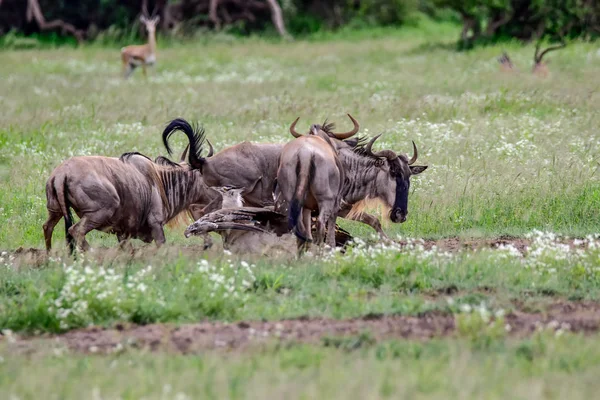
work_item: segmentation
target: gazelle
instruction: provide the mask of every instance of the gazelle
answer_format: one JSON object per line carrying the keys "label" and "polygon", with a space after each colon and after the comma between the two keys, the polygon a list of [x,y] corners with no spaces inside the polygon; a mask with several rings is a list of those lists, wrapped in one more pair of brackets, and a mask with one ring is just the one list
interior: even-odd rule
{"label": "gazelle", "polygon": [[[532,69],[532,73],[537,76],[544,77],[544,78],[548,76],[550,72],[546,63],[542,61],[544,56],[549,52],[555,50],[566,47],[566,43],[563,41],[557,45],[551,46],[540,52],[541,42],[537,42],[534,55],[534,63]],[[500,68],[502,72],[506,72],[513,73],[520,71],[515,67],[507,53],[503,52],[502,56],[497,59],[500,64]]]}
{"label": "gazelle", "polygon": [[144,76],[147,76],[146,67],[154,65],[156,61],[156,27],[160,18],[159,16],[147,18],[145,15],[141,15],[140,20],[145,26],[148,33],[148,43],[144,45],[132,45],[121,48],[121,54],[124,78],[127,79],[132,73],[136,67],[141,66],[143,71]]}
{"label": "gazelle", "polygon": [[532,69],[532,73],[539,76],[543,77],[547,77],[549,74],[549,70],[546,63],[542,62],[542,59],[548,52],[566,47],[566,43],[562,42],[557,45],[549,47],[540,53],[541,42],[537,42],[534,58],[534,64]]}

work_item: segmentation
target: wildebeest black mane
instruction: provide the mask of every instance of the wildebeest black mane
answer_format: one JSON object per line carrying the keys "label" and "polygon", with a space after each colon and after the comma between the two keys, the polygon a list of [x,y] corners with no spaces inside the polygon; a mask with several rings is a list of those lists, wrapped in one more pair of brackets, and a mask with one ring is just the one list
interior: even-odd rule
{"label": "wildebeest black mane", "polygon": [[349,145],[356,152],[357,147],[363,147],[366,145],[367,141],[367,137],[363,136],[355,136],[355,137],[348,139],[343,140],[343,142]]}
{"label": "wildebeest black mane", "polygon": [[335,128],[335,124],[332,122],[328,122],[328,120],[326,118],[325,120],[321,126],[321,129],[325,132],[329,134],[332,133]]}
{"label": "wildebeest black mane", "polygon": [[201,155],[203,145],[205,140],[205,129],[197,124],[192,125],[183,118],[176,118],[169,123],[165,128],[162,135],[163,143],[169,155],[173,153],[168,141],[171,135],[177,131],[181,131],[187,136],[189,143],[189,163],[194,168],[201,168],[205,160]]}
{"label": "wildebeest black mane", "polygon": [[[368,143],[367,137],[360,137],[356,146],[354,147],[353,152],[358,155],[368,158],[372,160],[381,160],[381,157],[378,157],[369,152],[366,151],[366,147]],[[399,159],[387,161],[392,174],[397,176],[402,175],[403,172]]]}
{"label": "wildebeest black mane", "polygon": [[359,137],[358,136],[356,145],[353,148],[353,152],[363,157],[367,157],[375,160],[379,158],[366,151],[366,146],[369,142],[368,138],[363,136],[364,137]]}
{"label": "wildebeest black mane", "polygon": [[171,160],[166,157],[162,156],[157,156],[154,162],[157,164],[164,166],[172,167],[176,168],[180,168],[182,166],[181,165]]}
{"label": "wildebeest black mane", "polygon": [[125,152],[127,153],[123,153],[119,158],[120,161],[125,162],[129,160],[132,156],[137,155],[141,156],[149,160],[150,161],[152,161],[149,157],[141,153],[137,152]]}

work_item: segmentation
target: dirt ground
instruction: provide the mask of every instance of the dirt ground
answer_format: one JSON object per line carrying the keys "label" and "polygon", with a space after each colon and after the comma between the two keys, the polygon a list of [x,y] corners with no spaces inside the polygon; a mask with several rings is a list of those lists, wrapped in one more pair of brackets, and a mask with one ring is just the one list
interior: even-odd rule
{"label": "dirt ground", "polygon": [[[360,318],[342,320],[311,318],[267,322],[261,321],[251,321],[234,323],[208,322],[181,325],[155,324],[140,326],[128,324],[121,324],[111,328],[94,327],[71,331],[61,335],[17,338],[0,336],[0,342],[10,342],[10,348],[20,351],[30,352],[40,347],[65,348],[78,352],[113,352],[132,347],[153,350],[163,350],[188,353],[209,349],[239,349],[275,341],[309,343],[321,343],[324,338],[351,336],[367,332],[376,340],[407,338],[423,340],[434,337],[454,336],[456,330],[454,316],[441,313],[427,313],[419,316],[367,316]],[[532,311],[524,305],[515,303],[515,310],[505,316],[505,322],[510,326],[509,335],[519,337],[527,336],[539,329],[562,329],[588,334],[600,331],[600,303],[552,300],[543,307],[543,312]],[[100,261],[126,261],[151,259],[157,257],[199,256],[203,251],[199,245],[186,247],[176,246],[166,246],[160,249],[153,247],[138,248],[127,253],[114,248],[97,249],[87,257],[96,258]],[[531,241],[521,238],[504,237],[496,239],[466,239],[452,238],[424,241],[424,247],[430,249],[434,246],[444,251],[473,250],[511,244],[524,253]],[[46,252],[38,249],[19,249],[10,253],[13,265],[22,266],[42,265],[47,262]],[[210,252],[220,253],[220,249],[211,249]],[[566,242],[574,246],[573,240]]]}
{"label": "dirt ground", "polygon": [[[113,328],[92,327],[68,332],[61,335],[17,338],[0,336],[0,341],[10,342],[9,348],[15,351],[29,353],[41,348],[68,349],[75,352],[92,353],[109,353],[134,348],[156,351],[170,351],[187,354],[209,349],[237,350],[272,342],[320,344],[326,338],[352,337],[366,332],[377,341],[388,339],[409,339],[424,340],[436,337],[447,337],[456,334],[455,320],[452,315],[437,313],[427,313],[419,316],[373,316],[343,320],[305,318],[279,321],[247,321],[235,323],[207,322],[180,325],[154,324],[144,326],[119,324]],[[556,301],[547,307],[543,313],[530,313],[522,311],[513,311],[505,316],[508,334],[514,337],[525,337],[540,329],[555,331],[559,329],[586,334],[597,333],[600,329],[600,303]]]}
{"label": "dirt ground", "polygon": [[[141,261],[152,261],[157,256],[170,258],[182,256],[195,257],[206,252],[199,243],[188,246],[164,246],[159,249],[152,245],[141,246],[129,251],[122,251],[117,246],[113,247],[96,248],[86,254],[87,259],[94,259],[99,262],[111,262],[120,261],[124,262]],[[457,252],[463,250],[476,250],[486,248],[495,248],[501,245],[512,245],[523,254],[531,243],[530,239],[511,237],[502,237],[494,239],[465,239],[454,237],[435,240],[424,240],[423,245],[425,249],[437,248],[442,251]],[[10,260],[11,264],[16,267],[27,266],[42,266],[48,261],[48,256],[45,250],[33,248],[20,248],[13,251],[5,251],[4,260]],[[60,248],[53,251],[50,257],[67,256],[66,249]],[[222,254],[221,244],[215,244],[208,252],[217,255]],[[563,241],[574,247],[573,239]],[[406,242],[399,241],[400,246],[406,245]]]}

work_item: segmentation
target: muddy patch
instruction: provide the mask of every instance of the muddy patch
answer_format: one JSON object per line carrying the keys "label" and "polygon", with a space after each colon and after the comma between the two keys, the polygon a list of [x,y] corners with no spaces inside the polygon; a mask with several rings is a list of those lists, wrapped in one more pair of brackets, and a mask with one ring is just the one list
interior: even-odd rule
{"label": "muddy patch", "polygon": [[[391,339],[408,339],[425,340],[436,337],[446,337],[455,335],[455,318],[451,315],[439,313],[426,313],[419,316],[387,316],[371,315],[360,318],[340,320],[317,318],[305,318],[277,321],[246,321],[235,323],[207,322],[178,325],[165,324],[137,325],[118,325],[113,328],[92,327],[68,332],[63,335],[12,339],[9,347],[26,351],[49,341],[54,346],[66,348],[76,352],[93,353],[108,353],[133,348],[155,351],[171,351],[179,353],[192,353],[209,349],[240,349],[273,342],[322,344],[325,338],[355,336],[366,332],[376,341]],[[600,303],[558,301],[539,313],[529,313],[521,311],[513,311],[505,316],[505,321],[509,326],[509,336],[526,337],[541,329],[555,331],[559,329],[586,334],[597,333],[600,329]]]}

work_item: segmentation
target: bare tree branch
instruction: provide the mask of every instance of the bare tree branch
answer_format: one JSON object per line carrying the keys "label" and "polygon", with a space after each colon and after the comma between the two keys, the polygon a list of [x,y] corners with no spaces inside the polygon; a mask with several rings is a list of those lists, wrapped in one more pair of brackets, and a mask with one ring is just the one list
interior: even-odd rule
{"label": "bare tree branch", "polygon": [[215,26],[216,31],[221,29],[221,22],[218,16],[217,10],[219,5],[219,0],[210,0],[209,7],[209,18],[213,23]]}
{"label": "bare tree branch", "polygon": [[502,17],[502,18],[495,20],[490,20],[486,28],[486,36],[490,37],[493,36],[500,27],[508,23],[512,18],[512,13],[505,13]]}
{"label": "bare tree branch", "polygon": [[40,6],[38,0],[28,0],[27,19],[30,22],[33,18],[37,23],[41,31],[42,30],[51,30],[59,28],[63,31],[72,34],[80,45],[84,40],[84,34],[82,30],[79,30],[70,24],[58,19],[47,22],[44,17]]}
{"label": "bare tree branch", "polygon": [[281,8],[277,2],[277,0],[266,0],[271,12],[272,19],[275,26],[278,32],[282,37],[287,38],[291,38],[291,36],[287,33],[284,22]]}

